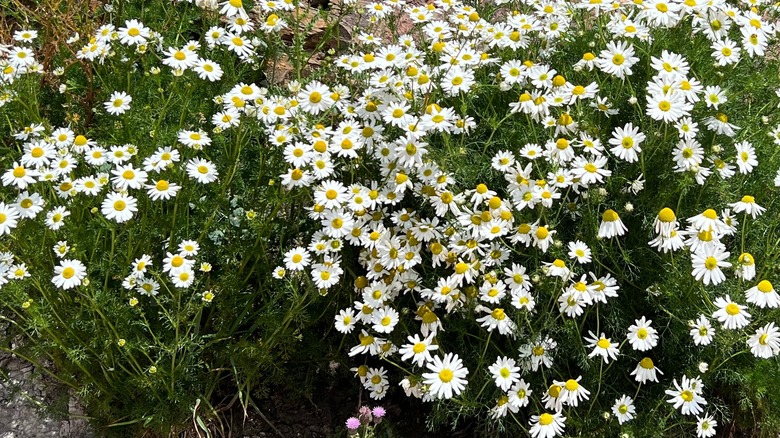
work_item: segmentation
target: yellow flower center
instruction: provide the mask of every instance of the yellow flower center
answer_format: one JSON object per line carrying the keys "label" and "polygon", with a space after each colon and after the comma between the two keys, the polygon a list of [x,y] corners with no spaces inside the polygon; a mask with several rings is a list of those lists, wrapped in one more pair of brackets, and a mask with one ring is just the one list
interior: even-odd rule
{"label": "yellow flower center", "polygon": [[618,214],[613,210],[612,209],[608,209],[603,213],[602,217],[603,221],[608,222],[614,222],[618,220],[619,218]]}
{"label": "yellow flower center", "polygon": [[730,303],[726,305],[725,309],[727,314],[731,316],[735,316],[739,314],[740,310],[739,306],[734,303]]}
{"label": "yellow flower center", "polygon": [[773,287],[772,283],[766,280],[762,280],[762,281],[758,283],[757,287],[760,292],[765,293],[770,293],[773,291]]}
{"label": "yellow flower center", "polygon": [[125,210],[126,206],[126,204],[125,202],[121,200],[116,200],[118,201],[115,201],[113,206],[116,211],[121,211]]}
{"label": "yellow flower center", "polygon": [[449,369],[444,369],[439,372],[439,378],[442,382],[447,383],[448,383],[452,380],[454,376],[452,371]]}
{"label": "yellow flower center", "polygon": [[67,267],[62,271],[62,275],[65,279],[69,279],[72,278],[75,274],[75,270],[71,267]]}
{"label": "yellow flower center", "polygon": [[667,207],[665,207],[659,212],[658,217],[660,221],[665,223],[669,223],[673,222],[676,218],[676,216],[673,210]]}
{"label": "yellow flower center", "polygon": [[712,209],[707,209],[701,214],[706,218],[712,220],[717,219],[717,213]]}

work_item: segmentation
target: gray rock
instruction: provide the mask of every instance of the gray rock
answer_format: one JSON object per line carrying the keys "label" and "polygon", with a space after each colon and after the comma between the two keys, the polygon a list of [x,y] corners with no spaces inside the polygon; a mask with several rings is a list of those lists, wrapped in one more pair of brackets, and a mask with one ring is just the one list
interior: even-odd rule
{"label": "gray rock", "polygon": [[[0,438],[31,438],[50,437],[91,438],[96,437],[86,421],[72,416],[83,416],[83,411],[74,395],[41,372],[37,371],[33,365],[13,356],[0,353],[0,411]],[[68,412],[51,412],[51,409],[45,409],[51,400],[61,399],[61,397],[68,397]],[[3,379],[4,374],[7,378]]]}

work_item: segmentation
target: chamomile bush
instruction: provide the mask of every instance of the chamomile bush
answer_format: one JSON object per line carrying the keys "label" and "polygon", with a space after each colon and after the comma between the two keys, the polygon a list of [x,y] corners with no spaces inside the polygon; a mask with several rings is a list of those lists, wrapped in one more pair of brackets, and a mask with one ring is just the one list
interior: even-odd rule
{"label": "chamomile bush", "polygon": [[[231,397],[246,405],[267,384],[296,380],[291,356],[340,360],[354,369],[357,389],[376,400],[408,396],[433,405],[429,427],[457,427],[467,420],[486,432],[506,431],[547,438],[565,434],[710,435],[727,423],[773,435],[780,431],[777,374],[780,332],[777,328],[780,205],[775,200],[780,180],[780,121],[777,116],[780,65],[776,59],[777,7],[761,1],[485,2],[434,1],[429,4],[331,2],[332,12],[320,14],[301,2],[117,2],[103,9],[101,21],[64,37],[22,8],[2,54],[3,173],[0,218],[3,316],[17,342],[12,352],[43,367],[82,396],[92,417],[112,426],[142,425],[166,432],[199,415],[215,417]],[[370,26],[345,30],[339,23],[348,13]],[[292,81],[270,81],[267,72],[281,68]],[[321,39],[306,41],[314,27]]]}
{"label": "chamomile bush", "polygon": [[[265,72],[284,51],[302,70],[308,55],[296,41],[283,41],[271,19],[261,25],[254,19],[275,6],[246,10],[239,1],[209,4],[122,1],[101,5],[92,17],[53,9],[34,10],[19,4],[8,8],[10,32],[1,47],[2,149],[0,300],[7,340],[1,349],[33,363],[79,395],[95,425],[125,437],[133,430],[149,429],[166,434],[190,426],[215,429],[220,410],[241,404],[247,411],[256,395],[292,378],[282,365],[302,342],[299,330],[317,291],[295,283],[279,284],[269,276],[283,242],[307,229],[299,206],[305,195],[287,192],[274,181],[285,165],[277,145],[285,143],[285,130],[274,130],[251,109],[267,95]],[[290,111],[289,105],[276,103],[270,113],[282,117]]]}
{"label": "chamomile bush", "polygon": [[309,217],[321,226],[303,245],[290,248],[276,274],[314,282],[323,294],[349,281],[355,288],[351,294],[337,288],[344,306],[335,317],[335,328],[351,339],[356,378],[374,400],[396,390],[436,405],[428,424],[457,428],[463,418],[478,419],[487,431],[509,430],[546,438],[566,433],[712,436],[719,424],[759,425],[764,434],[776,434],[777,401],[765,370],[776,370],[779,349],[777,280],[778,170],[778,61],[773,59],[776,7],[765,4],[660,0],[630,3],[580,2],[500,2],[476,5],[447,1],[416,7],[397,2],[366,4],[365,13],[378,23],[399,15],[413,24],[407,32],[363,32],[359,44],[335,60],[342,80],[304,83],[279,97],[298,104],[298,118],[290,121],[296,134],[285,147],[289,168],[281,181],[291,193],[307,192],[313,197]]}

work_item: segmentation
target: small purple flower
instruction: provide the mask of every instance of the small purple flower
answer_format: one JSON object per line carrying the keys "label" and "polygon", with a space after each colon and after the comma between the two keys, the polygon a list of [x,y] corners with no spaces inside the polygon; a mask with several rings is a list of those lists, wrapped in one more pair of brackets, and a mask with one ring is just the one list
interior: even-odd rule
{"label": "small purple flower", "polygon": [[359,413],[358,417],[362,425],[363,424],[367,424],[371,423],[373,419],[371,409],[367,406],[363,406],[359,408]]}
{"label": "small purple flower", "polygon": [[346,427],[351,431],[357,430],[361,425],[360,420],[355,417],[351,417],[346,420]]}
{"label": "small purple flower", "polygon": [[377,418],[381,418],[385,416],[386,412],[384,408],[380,406],[378,406],[373,408],[372,412],[373,416]]}

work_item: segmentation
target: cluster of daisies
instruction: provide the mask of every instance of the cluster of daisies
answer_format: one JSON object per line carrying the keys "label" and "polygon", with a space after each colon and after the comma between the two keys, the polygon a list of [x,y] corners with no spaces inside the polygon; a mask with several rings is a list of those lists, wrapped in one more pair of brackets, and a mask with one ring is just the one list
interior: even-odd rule
{"label": "cluster of daisies", "polygon": [[[49,126],[43,123],[32,123],[14,134],[21,153],[1,175],[2,185],[10,191],[0,205],[0,235],[10,234],[24,220],[39,221],[52,232],[59,233],[71,214],[71,205],[74,198],[92,199],[92,213],[100,212],[105,219],[117,223],[124,223],[134,219],[149,202],[166,202],[174,199],[188,180],[202,185],[217,182],[219,174],[214,163],[196,155],[211,144],[210,136],[201,129],[178,131],[178,144],[147,150],[132,144],[116,145],[102,144],[69,127]],[[102,26],[90,39],[93,44],[106,44],[105,56],[110,56],[112,41],[122,44],[139,46],[154,34],[136,20],[131,20],[116,32],[111,25]],[[61,260],[54,268],[52,282],[57,288],[70,289],[87,283],[87,267],[79,260],[65,258],[69,245],[62,240],[54,250]],[[197,241],[182,242],[181,252],[166,257],[163,271],[170,274],[171,282],[177,287],[188,288],[195,278],[192,268],[194,261],[186,258],[198,253]],[[134,262],[133,274],[124,281],[125,287],[146,295],[155,295],[160,285],[145,273],[151,262],[150,256],[145,255]],[[9,72],[5,82],[10,84],[17,75],[38,71],[32,50],[20,45],[7,51],[10,55],[5,62],[16,59],[14,73]],[[130,108],[133,97],[119,90],[111,94],[104,107],[108,116],[121,114]],[[24,265],[3,264],[3,278],[23,278],[30,275]],[[38,34],[31,30],[16,31],[17,41],[33,45]],[[181,51],[191,58],[199,47],[199,43],[190,43]],[[170,57],[178,60],[179,52],[173,51]],[[182,65],[172,65],[172,69],[180,69]],[[169,59],[163,59],[163,64],[170,65]]]}
{"label": "cluster of daisies", "polygon": [[[686,22],[711,41],[713,63],[725,67],[745,57],[761,57],[777,27],[759,13],[718,2],[650,0],[642,3],[552,2],[530,3],[497,22],[488,22],[473,8],[456,1],[441,0],[425,7],[406,6],[399,1],[368,4],[365,12],[376,19],[403,12],[419,27],[423,39],[406,36],[385,43],[380,36],[362,32],[360,48],[335,60],[337,68],[363,81],[363,87],[292,82],[286,94],[256,93],[253,102],[224,100],[230,120],[242,112],[263,121],[270,129],[269,141],[282,149],[289,168],[280,178],[287,189],[309,188],[314,199],[308,217],[322,225],[306,244],[289,249],[273,274],[277,279],[305,273],[322,293],[342,282],[346,269],[341,249],[347,244],[359,249],[360,272],[354,281],[355,303],[335,316],[335,329],[358,336],[348,355],[400,359],[413,371],[400,382],[406,394],[427,401],[456,397],[466,388],[471,371],[456,352],[439,350],[438,337],[453,317],[472,317],[488,332],[513,339],[522,331],[523,315],[548,311],[538,303],[534,287],[543,275],[564,284],[556,298],[558,311],[567,318],[581,317],[589,306],[614,304],[619,292],[618,281],[607,272],[600,273],[585,241],[556,241],[554,211],[576,220],[582,213],[576,207],[593,193],[608,197],[604,187],[616,162],[645,172],[642,152],[650,134],[629,122],[601,137],[581,128],[573,109],[586,106],[608,118],[619,113],[607,97],[601,96],[599,81],[570,82],[550,64],[495,56],[542,46],[541,59],[561,49],[564,33],[577,24],[570,10],[577,7],[608,16],[606,29],[611,39],[600,52],[586,53],[569,69],[628,80],[641,60],[633,43],[650,40],[653,31]],[[711,179],[750,174],[758,164],[754,146],[748,140],[734,143],[733,149],[699,144],[705,130],[727,142],[741,130],[727,118],[729,91],[700,81],[684,55],[665,50],[646,57],[654,73],[646,85],[644,116],[672,130],[674,148],[670,160],[675,172],[686,174],[702,185]],[[475,119],[444,102],[475,90],[478,75],[495,71],[499,89],[519,96],[506,110],[546,129],[549,140],[495,153],[490,165],[505,178],[506,186],[460,189],[453,175],[428,158],[429,138],[440,134],[467,135],[475,128]],[[663,253],[690,252],[692,275],[705,286],[720,284],[726,277],[722,270],[732,267],[724,238],[736,234],[739,220],[755,220],[765,211],[749,193],[717,212],[713,208],[683,220],[670,208],[662,209],[649,229],[627,229],[617,207],[605,208],[593,239],[619,239],[627,233],[655,234],[649,245]],[[500,394],[490,413],[497,419],[528,405],[532,393],[540,394],[541,414],[530,416],[530,434],[545,437],[561,434],[565,425],[564,408],[575,408],[591,395],[579,377],[549,382],[545,388],[533,390],[523,376],[552,366],[556,340],[541,333],[520,346],[515,356],[499,356],[488,369]],[[583,340],[591,358],[609,363],[626,353],[625,342],[639,355],[631,375],[640,384],[657,381],[662,374],[651,357],[660,335],[644,315],[621,334],[589,333]],[[692,343],[707,346],[716,332],[709,319],[717,319],[725,330],[745,329],[751,319],[746,307],[726,296],[715,300],[713,312],[691,323]],[[683,415],[697,415],[699,436],[712,436],[716,423],[704,410],[701,379],[684,377],[667,392]],[[768,323],[745,340],[756,357],[772,357],[780,353],[780,338],[774,323]],[[354,370],[373,399],[383,399],[391,385],[386,368],[363,365]],[[761,278],[745,294],[744,301],[759,308],[777,308],[778,300],[770,280]],[[747,282],[756,281],[755,259],[744,251],[736,261],[735,275]],[[611,409],[620,424],[635,416],[634,398],[622,394]],[[379,171],[377,177],[342,182],[357,161]],[[522,249],[547,261],[535,272],[512,257]],[[628,179],[624,191],[635,195],[644,188],[644,174]],[[325,114],[340,114],[335,122],[319,124]],[[547,255],[563,247],[568,257],[557,258]],[[621,208],[630,215],[634,208],[629,204]]]}
{"label": "cluster of daisies", "polygon": [[[427,402],[459,396],[477,371],[438,339],[450,321],[472,317],[488,336],[523,342],[487,367],[497,396],[489,414],[498,419],[533,405],[528,428],[533,437],[551,437],[563,434],[568,412],[590,402],[592,383],[571,375],[564,380],[545,380],[544,369],[554,369],[556,339],[518,323],[552,312],[550,318],[584,318],[589,307],[616,305],[620,290],[617,279],[601,268],[586,240],[620,240],[630,232],[654,237],[648,244],[662,253],[689,252],[693,277],[707,287],[726,280],[725,268],[753,286],[735,301],[728,295],[714,300],[712,312],[691,322],[692,344],[706,346],[713,341],[716,319],[724,330],[744,330],[750,326],[752,308],[778,308],[780,301],[769,278],[757,278],[755,257],[745,251],[732,263],[727,244],[738,231],[738,221],[758,220],[765,210],[749,192],[731,203],[682,220],[671,207],[662,209],[645,229],[628,229],[619,215],[633,213],[632,204],[603,209],[598,230],[581,230],[582,240],[561,241],[555,228],[565,218],[577,221],[583,214],[577,207],[595,196],[609,200],[606,184],[620,168],[625,193],[636,194],[644,189],[644,153],[650,140],[644,124],[626,123],[605,134],[583,128],[582,107],[604,120],[619,113],[599,84],[626,81],[647,62],[654,74],[645,85],[640,118],[671,130],[674,146],[669,164],[699,184],[751,173],[758,165],[755,147],[748,141],[733,142],[741,128],[728,121],[729,90],[699,80],[685,55],[669,51],[639,55],[654,33],[684,23],[711,42],[713,64],[725,69],[745,58],[761,57],[778,27],[759,12],[760,0],[743,9],[719,0],[606,3],[598,0],[525,2],[496,21],[488,21],[475,9],[456,0],[437,0],[421,8],[397,0],[367,3],[364,12],[375,22],[405,13],[419,31],[389,41],[368,32],[359,33],[360,44],[334,61],[339,73],[351,78],[349,85],[294,81],[279,91],[240,81],[214,100],[219,106],[210,119],[214,136],[252,119],[266,127],[268,143],[282,152],[287,168],[279,177],[285,189],[311,192],[310,220],[320,225],[307,241],[285,251],[283,264],[273,270],[273,277],[309,281],[323,293],[354,277],[354,303],[335,316],[335,329],[356,341],[347,354],[366,358],[355,374],[373,399],[383,399],[391,387],[388,369],[367,365],[383,358],[409,372],[399,383],[406,394]],[[214,183],[219,177],[215,164],[196,155],[212,143],[208,133],[201,129],[179,131],[178,144],[147,151],[133,145],[102,145],[71,128],[31,124],[15,134],[22,154],[2,176],[2,184],[15,192],[16,201],[0,202],[0,235],[10,234],[22,219],[36,220],[45,210],[45,225],[55,233],[66,222],[72,197],[94,197],[106,220],[121,223],[134,219],[142,203],[171,201],[185,183],[184,175],[200,184]],[[223,69],[205,56],[222,49],[251,64],[261,40],[253,32],[279,32],[294,2],[262,0],[249,12],[240,0],[197,0],[198,6],[219,11],[225,24],[210,28],[200,40],[173,47],[139,20],[100,27],[76,56],[100,64],[118,53],[155,53],[176,77],[190,72],[207,81],[223,81]],[[478,78],[488,76],[502,92],[518,96],[503,112],[537,126],[547,140],[499,151],[490,158],[491,170],[506,183],[492,188],[483,182],[463,190],[453,174],[427,157],[439,137],[462,138],[475,130],[477,122],[457,98],[478,91]],[[582,341],[592,361],[611,365],[621,355],[637,359],[629,375],[640,385],[658,381],[663,374],[652,358],[660,336],[652,321],[641,315],[621,333],[589,332]],[[716,422],[706,411],[702,380],[684,376],[666,392],[683,415],[696,415],[698,436],[713,436]],[[31,50],[37,34],[22,30],[14,35],[17,45],[2,48],[0,86],[6,91],[19,75],[42,71]],[[582,54],[571,66],[553,66],[543,61],[567,47],[567,36],[592,17],[603,20],[602,49]],[[193,284],[198,242],[182,241],[175,253],[167,251],[161,267],[176,288]],[[161,277],[151,274],[152,255],[137,258],[122,285],[150,297],[158,293]],[[86,265],[54,246],[60,258],[51,281],[66,290],[88,282]],[[780,354],[780,332],[769,322],[744,340],[756,357],[769,358]],[[116,89],[103,104],[110,117],[132,110],[132,95]],[[611,411],[621,424],[634,418],[636,394],[618,396]],[[27,269],[5,254],[0,262],[2,278],[24,278]],[[557,284],[551,306],[540,300],[547,284]],[[734,146],[701,145],[705,132]],[[556,69],[569,71],[592,80],[572,82]],[[358,250],[357,262],[341,253],[347,244]],[[541,259],[539,269],[523,263],[519,255]],[[780,145],[780,126],[769,134]],[[46,185],[57,197],[40,195]],[[536,61],[522,58],[524,53],[536,53]],[[15,98],[9,90],[0,102]]]}

